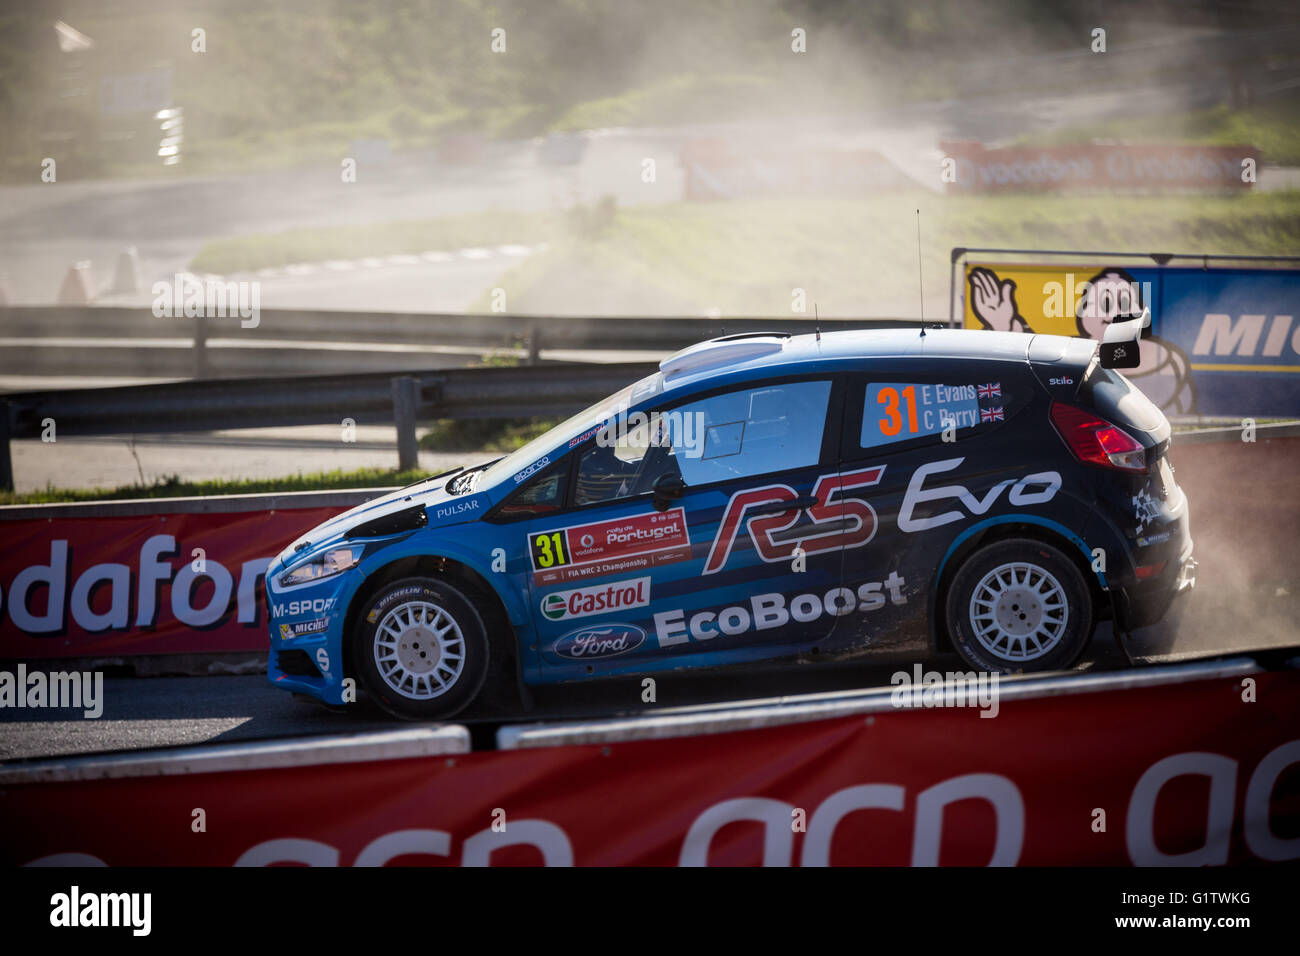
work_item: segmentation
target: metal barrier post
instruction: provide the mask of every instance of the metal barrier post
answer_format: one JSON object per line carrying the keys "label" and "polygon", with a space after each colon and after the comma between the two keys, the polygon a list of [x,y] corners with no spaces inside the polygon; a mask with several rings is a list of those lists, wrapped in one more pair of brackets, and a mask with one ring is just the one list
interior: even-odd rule
{"label": "metal barrier post", "polygon": [[416,436],[416,421],[418,405],[418,380],[412,377],[405,376],[392,379],[392,394],[399,458],[399,470],[404,471],[418,468],[418,448]]}
{"label": "metal barrier post", "polygon": [[535,320],[529,324],[528,341],[528,355],[527,364],[531,366],[535,366],[539,364],[541,328],[540,330],[540,323]]}
{"label": "metal barrier post", "polygon": [[208,330],[206,317],[201,315],[195,318],[193,347],[194,351],[194,379],[204,379],[209,377],[210,371],[206,343]]}

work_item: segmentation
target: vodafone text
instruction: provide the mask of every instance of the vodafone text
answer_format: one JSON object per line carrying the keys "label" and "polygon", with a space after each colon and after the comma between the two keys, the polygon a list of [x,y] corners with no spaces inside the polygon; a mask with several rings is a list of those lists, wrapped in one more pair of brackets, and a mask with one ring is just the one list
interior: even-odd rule
{"label": "vodafone text", "polygon": [[901,593],[906,581],[894,571],[882,582],[864,582],[855,591],[847,587],[832,588],[821,595],[809,593],[797,595],[788,601],[784,594],[776,592],[755,595],[749,598],[749,606],[731,606],[718,611],[701,611],[688,617],[682,608],[654,614],[656,638],[661,648],[684,643],[690,640],[705,641],[722,635],[735,636],[753,629],[762,630],[786,626],[791,620],[806,624],[825,615],[842,616],[856,611],[865,613],[882,608],[886,603],[882,588],[887,589],[893,605],[906,605],[906,597]]}
{"label": "vodafone text", "polygon": [[[67,632],[69,612],[74,623],[87,633],[132,628],[132,606],[136,628],[157,626],[161,615],[160,586],[170,583],[170,611],[179,622],[190,627],[208,627],[227,615],[235,598],[239,623],[254,624],[257,612],[256,584],[271,559],[264,557],[243,561],[237,585],[231,571],[209,556],[202,563],[183,561],[177,568],[166,558],[177,556],[177,543],[172,535],[152,535],[142,543],[136,568],[120,563],[103,563],[90,566],[73,579],[67,539],[52,540],[49,563],[29,565],[16,574],[1,602],[16,628],[29,634],[54,634]],[[194,607],[191,603],[198,582],[205,578],[212,582],[210,597],[202,607]],[[43,611],[29,607],[29,594],[43,591],[46,599]],[[100,605],[102,590],[108,593],[108,608],[97,611],[91,604]]]}

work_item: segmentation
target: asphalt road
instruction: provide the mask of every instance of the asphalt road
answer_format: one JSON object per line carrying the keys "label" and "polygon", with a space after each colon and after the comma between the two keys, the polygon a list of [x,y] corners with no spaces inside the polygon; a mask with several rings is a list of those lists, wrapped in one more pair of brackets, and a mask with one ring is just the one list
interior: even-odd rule
{"label": "asphalt road", "polygon": [[[0,760],[272,738],[345,733],[392,727],[394,723],[364,700],[345,712],[333,712],[273,688],[261,673],[232,676],[135,678],[107,676],[104,684],[102,717],[92,720],[68,711],[0,710]],[[774,665],[759,673],[664,674],[656,676],[657,701],[643,704],[639,678],[539,689],[532,712],[516,715],[463,715],[457,721],[470,724],[477,748],[491,746],[496,725],[506,722],[634,714],[722,702],[888,685],[891,673],[912,668],[914,661],[876,663],[834,668]],[[1161,624],[1136,633],[1130,649],[1139,666],[1283,648],[1300,643],[1293,625],[1300,603],[1292,594],[1254,596],[1248,625],[1234,619],[1234,606],[1211,588],[1198,589]],[[1101,625],[1078,670],[1084,672],[1125,669],[1129,666],[1108,625]],[[955,655],[946,654],[924,664],[927,668],[942,671],[967,669]]]}

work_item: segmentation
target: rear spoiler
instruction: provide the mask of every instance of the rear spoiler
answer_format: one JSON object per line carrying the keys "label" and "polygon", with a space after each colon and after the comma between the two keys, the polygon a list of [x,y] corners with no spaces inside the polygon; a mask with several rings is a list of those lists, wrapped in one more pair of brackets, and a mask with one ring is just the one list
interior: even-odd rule
{"label": "rear spoiler", "polygon": [[1151,317],[1149,308],[1144,308],[1142,312],[1115,316],[1105,332],[1099,350],[1101,367],[1109,369],[1122,368],[1137,368],[1140,363],[1139,342],[1142,330],[1151,326]]}

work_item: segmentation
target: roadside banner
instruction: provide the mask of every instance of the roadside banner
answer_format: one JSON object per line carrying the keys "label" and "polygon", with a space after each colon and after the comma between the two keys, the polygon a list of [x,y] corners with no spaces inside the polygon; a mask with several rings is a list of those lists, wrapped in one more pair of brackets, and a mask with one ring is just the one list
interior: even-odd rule
{"label": "roadside banner", "polygon": [[1049,265],[970,260],[965,263],[962,292],[964,327],[1100,338],[1115,315],[1152,308],[1151,336],[1141,343],[1142,366],[1123,373],[1169,416],[1300,417],[1300,307],[1300,270],[1292,269],[1055,264]]}
{"label": "roadside banner", "polygon": [[795,149],[756,145],[741,145],[718,139],[699,139],[683,145],[679,158],[686,172],[685,197],[691,200],[709,200],[791,195],[844,195],[898,188],[910,182],[907,176],[878,151],[863,149]]}
{"label": "roadside banner", "polygon": [[[204,772],[192,749],[157,755],[157,767],[137,755],[0,767],[0,863],[97,866],[228,865],[770,865],[1259,865],[1300,860],[1300,671],[1255,671],[1248,675],[1002,700],[997,712],[949,706],[881,712],[694,736],[407,758],[325,762],[342,738],[321,738],[315,762],[307,739],[280,765]],[[227,764],[240,761],[237,744],[216,755]],[[204,808],[206,830],[194,829],[194,807]],[[310,793],[309,801],[256,797]]]}
{"label": "roadside banner", "polygon": [[945,160],[951,160],[951,174],[944,180],[948,193],[994,193],[1086,190],[1125,191],[1205,190],[1221,191],[1251,188],[1255,182],[1260,154],[1255,147],[1245,145],[1211,146],[1207,145],[1087,144],[1057,146],[987,148],[978,142],[956,141],[939,144]]}
{"label": "roadside banner", "polygon": [[4,544],[0,559],[0,660],[268,650],[269,638],[260,580],[272,558],[303,532],[345,509],[339,506],[327,507],[188,513],[178,504],[170,513],[61,517],[58,506],[50,506],[47,516],[0,521]]}

